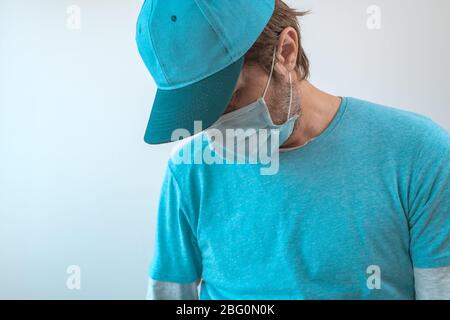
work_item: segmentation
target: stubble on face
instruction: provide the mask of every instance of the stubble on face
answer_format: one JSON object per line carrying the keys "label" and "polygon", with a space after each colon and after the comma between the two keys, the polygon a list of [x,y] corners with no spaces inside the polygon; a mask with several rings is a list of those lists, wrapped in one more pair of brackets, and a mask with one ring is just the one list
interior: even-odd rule
{"label": "stubble on face", "polygon": [[268,90],[266,98],[266,102],[272,119],[273,123],[277,125],[280,125],[284,123],[288,120],[288,116],[291,117],[300,113],[301,106],[300,105],[300,98],[297,90],[293,90],[292,97],[292,104],[290,112],[290,115],[288,115],[289,111],[290,89],[290,83],[279,79],[275,78],[273,80],[273,84]]}

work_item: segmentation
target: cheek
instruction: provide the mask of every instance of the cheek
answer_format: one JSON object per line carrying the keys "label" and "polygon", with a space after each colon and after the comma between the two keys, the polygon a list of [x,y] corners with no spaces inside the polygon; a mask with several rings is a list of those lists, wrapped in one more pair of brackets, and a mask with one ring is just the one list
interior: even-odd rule
{"label": "cheek", "polygon": [[261,70],[255,67],[244,67],[244,71],[243,71],[239,80],[236,92],[229,106],[226,111],[226,113],[234,111],[253,103],[262,97],[265,87],[267,80],[267,75]]}
{"label": "cheek", "polygon": [[245,106],[254,102],[261,98],[262,98],[264,91],[266,83],[264,80],[264,76],[260,79],[256,77],[251,81],[247,82],[246,85],[241,88],[237,103],[241,106]]}
{"label": "cheek", "polygon": [[253,87],[241,92],[238,103],[241,107],[244,106],[248,105],[254,102],[260,98],[261,96],[260,90],[255,90]]}
{"label": "cheek", "polygon": [[254,88],[249,88],[243,87],[238,90],[233,97],[225,113],[228,113],[239,109],[249,105],[250,104],[256,101],[260,98],[262,94],[257,90],[252,89]]}
{"label": "cheek", "polygon": [[289,102],[289,91],[287,91],[286,87],[282,85],[276,85],[269,89],[266,98],[267,105],[273,122],[278,125],[283,123],[286,121],[287,113]]}

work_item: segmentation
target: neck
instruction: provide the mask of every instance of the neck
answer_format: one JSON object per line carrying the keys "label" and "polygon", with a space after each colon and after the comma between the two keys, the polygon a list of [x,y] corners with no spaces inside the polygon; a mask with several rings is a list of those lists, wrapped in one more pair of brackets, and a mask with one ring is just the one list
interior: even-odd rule
{"label": "neck", "polygon": [[301,115],[295,126],[293,133],[289,139],[283,144],[282,148],[293,148],[302,146],[312,139],[318,136],[329,126],[339,109],[341,102],[341,98],[336,96],[331,95],[319,90],[307,81],[303,80],[295,85],[294,89],[296,97],[300,97]]}

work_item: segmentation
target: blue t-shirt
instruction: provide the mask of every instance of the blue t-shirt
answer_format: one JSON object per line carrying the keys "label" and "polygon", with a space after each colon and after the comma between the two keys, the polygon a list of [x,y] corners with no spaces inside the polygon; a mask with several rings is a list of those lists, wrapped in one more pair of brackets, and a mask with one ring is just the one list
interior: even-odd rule
{"label": "blue t-shirt", "polygon": [[[155,251],[149,270],[151,279],[168,282],[189,283],[201,278],[200,299],[415,299],[413,268],[434,268],[450,266],[450,136],[445,130],[427,118],[416,114],[344,96],[340,108],[328,128],[314,140],[302,148],[280,153],[278,174],[261,176],[259,165],[237,165],[176,164],[170,159],[163,185],[157,221]],[[202,134],[185,144],[195,153],[203,152],[194,145],[209,146]],[[201,139],[204,143],[196,144],[195,139]]]}

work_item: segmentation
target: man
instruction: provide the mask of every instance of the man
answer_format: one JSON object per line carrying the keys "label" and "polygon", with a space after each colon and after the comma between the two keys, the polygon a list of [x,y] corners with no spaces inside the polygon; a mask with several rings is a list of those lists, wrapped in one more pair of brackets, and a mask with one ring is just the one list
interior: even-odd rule
{"label": "man", "polygon": [[[353,98],[334,96],[321,91],[308,82],[309,63],[302,46],[297,18],[305,13],[296,12],[280,0],[228,0],[216,1],[194,0],[147,0],[142,8],[137,27],[137,40],[140,52],[158,87],[145,139],[150,144],[171,142],[179,129],[195,134],[195,122],[199,121],[206,131],[188,140],[169,160],[161,194],[156,234],[155,252],[149,271],[149,299],[450,299],[450,135],[427,117]],[[261,174],[262,163],[232,164],[214,159],[209,162],[179,162],[181,153],[189,159],[224,152],[216,140],[219,133],[238,128],[268,130],[256,140],[277,153],[278,168],[274,174]]]}

